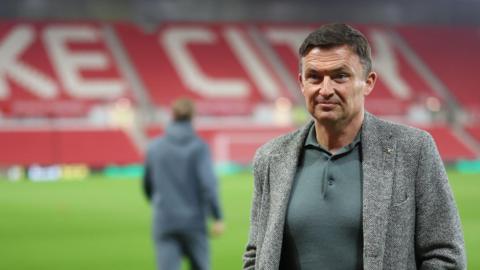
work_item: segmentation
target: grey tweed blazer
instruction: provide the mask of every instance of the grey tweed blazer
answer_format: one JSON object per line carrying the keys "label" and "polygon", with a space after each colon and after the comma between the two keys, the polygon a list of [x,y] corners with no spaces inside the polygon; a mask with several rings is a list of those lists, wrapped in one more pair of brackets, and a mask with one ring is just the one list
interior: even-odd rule
{"label": "grey tweed blazer", "polygon": [[[367,270],[386,269],[398,270],[403,269],[466,269],[466,259],[462,229],[455,203],[444,167],[432,137],[425,131],[381,120],[366,112],[361,137],[362,144],[363,198],[362,215],[363,221],[363,268]],[[279,268],[285,216],[294,177],[303,144],[312,121],[304,127],[287,135],[274,139],[258,149],[254,161],[254,192],[251,213],[249,240],[243,257],[244,269],[274,270]]]}

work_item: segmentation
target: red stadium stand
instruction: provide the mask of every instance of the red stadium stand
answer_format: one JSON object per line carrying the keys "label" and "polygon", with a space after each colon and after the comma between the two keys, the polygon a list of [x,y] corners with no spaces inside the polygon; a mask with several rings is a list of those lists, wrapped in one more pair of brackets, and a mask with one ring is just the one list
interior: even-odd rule
{"label": "red stadium stand", "polygon": [[58,149],[58,153],[61,163],[67,164],[76,163],[86,163],[93,166],[104,166],[110,164],[123,164],[121,165],[143,162],[142,156],[129,137],[125,132],[117,129],[103,129],[101,130],[65,130],[58,133],[59,140]]}
{"label": "red stadium stand", "polygon": [[470,126],[465,128],[468,133],[480,144],[480,126]]}
{"label": "red stadium stand", "polygon": [[478,91],[478,70],[480,70],[480,41],[479,28],[461,27],[428,27],[413,26],[396,28],[401,35],[413,49],[418,56],[423,60],[434,73],[466,109],[480,116],[480,91]]}
{"label": "red stadium stand", "polygon": [[79,130],[73,129],[64,130],[54,129],[25,129],[21,130],[0,130],[0,149],[2,149],[2,155],[0,155],[0,165],[7,165],[15,164],[19,165],[42,164],[86,164],[97,167],[105,166],[111,164],[125,164],[138,163],[142,161],[142,156],[136,148],[132,141],[123,131],[116,129],[83,129]]}
{"label": "red stadium stand", "polygon": [[291,94],[286,89],[272,69],[271,65],[266,61],[253,42],[247,30],[247,25],[230,23],[165,23],[153,32],[146,33],[134,24],[118,23],[115,28],[118,35],[147,89],[153,103],[159,106],[168,106],[177,96],[186,96],[195,100],[198,105],[201,114],[220,115],[250,114],[255,105],[262,102],[271,102],[281,96],[291,98]]}
{"label": "red stadium stand", "polygon": [[[131,100],[133,105],[132,112],[142,112],[145,119],[151,119],[149,114],[158,112],[162,118],[173,100],[181,96],[188,97],[195,100],[199,114],[215,124],[216,117],[242,119],[229,125],[217,124],[213,127],[201,126],[198,133],[210,144],[215,160],[249,163],[257,147],[266,141],[291,129],[267,123],[263,126],[251,126],[258,115],[273,113],[275,102],[287,97],[293,106],[303,104],[303,97],[299,94],[297,49],[306,34],[319,25],[278,23],[189,22],[163,22],[158,28],[147,31],[132,23],[62,22],[30,22],[2,21],[0,25],[0,52],[3,57],[0,69],[0,117],[19,124],[25,118],[45,120],[59,118],[68,122],[71,117],[86,123],[98,121],[108,127],[113,118],[111,109],[118,100]],[[417,67],[419,58],[436,78],[470,112],[477,113],[480,120],[480,92],[476,90],[476,73],[480,68],[480,37],[477,28],[420,27],[416,26],[388,28],[376,25],[359,25],[359,29],[370,39],[376,72],[380,75],[375,89],[366,100],[367,110],[380,116],[404,119],[413,115],[412,105],[423,106],[427,99],[446,103],[449,96],[432,87],[439,87]],[[0,125],[0,165],[22,164],[83,163],[96,166],[142,162],[142,155],[131,138],[121,130],[106,128],[69,128],[45,127],[41,129],[18,128],[9,124],[9,130]],[[475,158],[475,153],[447,126],[425,125],[437,141],[441,155],[446,161]],[[138,135],[143,132],[149,137],[162,130],[148,121],[135,127]],[[478,128],[474,128],[469,132],[479,141]]]}
{"label": "red stadium stand", "polygon": [[14,164],[19,165],[42,164],[51,164],[55,163],[56,159],[54,152],[54,134],[49,130],[18,130],[6,131],[2,130],[0,133],[0,148],[2,152],[0,156],[0,164],[5,165],[9,165]]}
{"label": "red stadium stand", "polygon": [[476,155],[454,132],[450,127],[441,125],[436,125],[438,126],[426,127],[421,128],[424,129],[430,133],[434,139],[438,147],[441,156],[444,161],[454,161],[460,159],[475,159]]}
{"label": "red stadium stand", "polygon": [[2,73],[0,79],[0,110],[4,115],[16,117],[77,117],[86,115],[92,105],[108,103],[120,98],[132,98],[129,85],[121,73],[106,40],[101,23],[88,22],[8,22],[2,21],[0,25],[0,47],[2,51]]}

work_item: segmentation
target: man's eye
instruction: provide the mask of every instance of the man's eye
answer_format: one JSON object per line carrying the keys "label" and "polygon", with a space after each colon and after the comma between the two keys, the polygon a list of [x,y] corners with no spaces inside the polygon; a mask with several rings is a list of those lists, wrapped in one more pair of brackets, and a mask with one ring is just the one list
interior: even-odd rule
{"label": "man's eye", "polygon": [[340,74],[336,74],[334,77],[334,80],[338,82],[342,82],[346,81],[349,77],[349,75],[345,73],[338,73]]}
{"label": "man's eye", "polygon": [[312,73],[313,74],[309,74],[307,77],[307,79],[314,80],[318,80],[319,78],[320,77],[316,74]]}

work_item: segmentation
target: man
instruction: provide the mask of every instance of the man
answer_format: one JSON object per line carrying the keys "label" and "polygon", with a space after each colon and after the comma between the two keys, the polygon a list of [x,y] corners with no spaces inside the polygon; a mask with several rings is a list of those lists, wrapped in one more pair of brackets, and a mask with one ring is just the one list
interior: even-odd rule
{"label": "man", "polygon": [[244,269],[303,269],[367,269],[465,269],[464,244],[460,221],[444,167],[432,138],[427,132],[381,120],[364,111],[364,99],[373,90],[377,75],[372,69],[369,43],[359,31],[345,24],[328,24],[313,32],[307,37],[299,49],[301,70],[298,78],[308,111],[313,116],[313,121],[296,131],[271,141],[257,151],[254,162],[254,193],[249,240],[244,257]]}
{"label": "man", "polygon": [[193,269],[204,270],[210,269],[208,241],[206,231],[206,219],[208,215],[212,215],[214,220],[212,231],[215,236],[222,233],[224,229],[217,193],[217,180],[214,174],[212,163],[208,147],[194,132],[191,122],[194,110],[193,102],[186,99],[178,99],[172,107],[174,121],[166,129],[166,135],[155,139],[148,148],[146,158],[144,180],[144,192],[153,205],[153,231],[158,269],[165,270],[180,269],[181,259],[183,255],[187,256]]}

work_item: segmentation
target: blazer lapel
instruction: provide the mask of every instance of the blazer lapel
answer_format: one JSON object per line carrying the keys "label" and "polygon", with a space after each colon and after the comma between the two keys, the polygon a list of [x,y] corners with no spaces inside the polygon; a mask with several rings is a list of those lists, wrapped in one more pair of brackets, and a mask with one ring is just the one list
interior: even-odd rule
{"label": "blazer lapel", "polygon": [[274,269],[278,269],[280,260],[286,211],[290,196],[291,189],[294,179],[303,144],[309,129],[313,123],[313,121],[303,127],[300,131],[285,147],[281,153],[273,153],[269,161],[270,206],[269,221],[266,230],[264,243],[272,242],[270,257],[263,258],[265,264],[270,266]]}
{"label": "blazer lapel", "polygon": [[396,147],[396,143],[391,133],[380,126],[380,122],[373,116],[366,112],[362,134],[363,182],[363,234],[364,248],[363,252],[364,262],[364,269],[382,269],[382,263],[388,218],[388,212],[391,201],[394,172]]}

